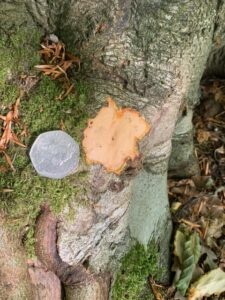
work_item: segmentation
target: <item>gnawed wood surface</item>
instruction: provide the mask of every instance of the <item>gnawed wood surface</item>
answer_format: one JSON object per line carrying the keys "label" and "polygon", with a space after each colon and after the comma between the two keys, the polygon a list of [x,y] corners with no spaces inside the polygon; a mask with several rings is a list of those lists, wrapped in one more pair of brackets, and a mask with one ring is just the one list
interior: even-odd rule
{"label": "gnawed wood surface", "polygon": [[[108,273],[100,274],[96,274],[91,271],[80,263],[75,264],[74,266],[70,265],[62,260],[58,253],[57,246],[57,219],[50,210],[48,206],[44,204],[40,215],[38,218],[35,231],[36,246],[35,248],[37,257],[47,269],[53,272],[58,276],[59,280],[63,283],[66,293],[66,300],[70,299],[83,300],[87,299],[98,300],[106,300],[108,299],[110,283],[110,277]],[[35,270],[37,272],[30,270],[35,282],[35,275],[38,277],[38,269]],[[39,270],[39,272],[43,272],[43,270]],[[52,276],[49,280],[53,280]],[[39,277],[36,281],[40,281]]]}
{"label": "gnawed wood surface", "polygon": [[36,262],[30,262],[29,265],[29,269],[28,269],[31,280],[32,283],[34,287],[33,292],[33,296],[32,300],[41,300],[39,299],[48,300],[61,300],[62,298],[62,294],[61,283],[59,279],[54,273],[50,271],[39,262],[35,261]]}

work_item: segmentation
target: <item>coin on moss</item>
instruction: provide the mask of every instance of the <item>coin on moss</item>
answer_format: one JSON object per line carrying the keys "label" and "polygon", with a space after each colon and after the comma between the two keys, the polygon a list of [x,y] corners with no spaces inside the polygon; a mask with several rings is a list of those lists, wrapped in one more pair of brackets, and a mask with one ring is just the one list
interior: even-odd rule
{"label": "coin on moss", "polygon": [[38,174],[45,177],[56,179],[60,179],[75,172],[76,172],[79,163],[80,151],[78,143],[68,134],[60,130],[54,130],[56,131],[51,131],[40,134],[35,141],[32,146],[29,154],[33,165]]}

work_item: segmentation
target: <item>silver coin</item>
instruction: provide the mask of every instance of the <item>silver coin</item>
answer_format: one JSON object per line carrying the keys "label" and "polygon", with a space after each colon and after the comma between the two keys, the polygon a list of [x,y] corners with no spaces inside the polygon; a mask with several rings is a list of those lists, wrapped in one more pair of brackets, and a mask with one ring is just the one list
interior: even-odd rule
{"label": "silver coin", "polygon": [[55,179],[59,179],[63,178],[68,175],[75,172],[78,166],[79,162],[80,152],[78,143],[74,141],[74,139],[66,133],[57,129],[56,131],[51,131],[40,134],[35,141],[32,146],[29,154],[33,165],[35,169],[39,175]]}

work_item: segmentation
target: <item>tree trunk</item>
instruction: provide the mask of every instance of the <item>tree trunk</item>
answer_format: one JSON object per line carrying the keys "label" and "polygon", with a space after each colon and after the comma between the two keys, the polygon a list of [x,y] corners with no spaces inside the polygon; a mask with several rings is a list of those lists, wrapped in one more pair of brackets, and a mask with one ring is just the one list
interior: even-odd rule
{"label": "tree trunk", "polygon": [[[67,299],[89,299],[94,289],[95,299],[108,299],[109,275],[113,284],[121,260],[127,252],[131,252],[137,242],[145,247],[146,251],[150,251],[149,245],[153,242],[159,247],[161,265],[168,270],[169,258],[169,244],[172,227],[169,210],[167,191],[168,162],[171,176],[188,176],[196,174],[198,170],[193,153],[192,128],[192,111],[199,99],[199,83],[212,47],[215,26],[223,6],[223,1],[210,0],[164,1],[147,0],[103,1],[94,0],[40,1],[32,0],[28,1],[3,1],[0,9],[6,12],[6,20],[0,17],[0,29],[7,30],[13,26],[27,26],[22,20],[22,13],[29,16],[27,23],[39,25],[48,33],[54,32],[66,43],[73,52],[79,53],[82,65],[80,77],[90,85],[93,99],[92,106],[93,116],[110,95],[120,106],[131,107],[139,111],[152,126],[152,130],[140,144],[140,152],[144,158],[141,169],[134,167],[126,171],[120,176],[108,173],[99,165],[91,166],[88,170],[87,206],[81,208],[74,198],[72,209],[75,213],[75,218],[67,220],[62,212],[59,223],[54,223],[57,228],[57,245],[60,258],[63,262],[71,266],[83,264],[87,273],[97,279],[88,285],[84,278],[74,284],[65,285]],[[99,286],[105,286],[104,293],[98,292]],[[47,264],[51,271],[57,272],[51,265]],[[104,283],[102,277],[104,273],[108,274]],[[40,246],[45,250],[45,245],[40,240]],[[18,14],[11,19],[14,10]],[[168,278],[168,272],[163,275]],[[170,158],[172,143],[173,149]],[[138,300],[140,295],[135,295]],[[113,296],[115,300],[120,299]]]}

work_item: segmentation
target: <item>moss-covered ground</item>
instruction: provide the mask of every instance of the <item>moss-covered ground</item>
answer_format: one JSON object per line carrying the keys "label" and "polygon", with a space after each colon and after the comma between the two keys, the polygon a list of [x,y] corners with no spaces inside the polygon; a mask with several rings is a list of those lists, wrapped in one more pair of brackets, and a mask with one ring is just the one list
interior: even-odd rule
{"label": "moss-covered ground", "polygon": [[151,293],[148,287],[148,277],[151,276],[155,279],[159,279],[162,272],[160,269],[158,262],[159,261],[159,257],[156,246],[153,244],[149,245],[146,250],[143,246],[137,243],[125,256],[122,260],[120,269],[117,275],[115,283],[113,287],[112,294],[112,300],[153,300],[154,298]]}
{"label": "moss-covered ground", "polygon": [[[15,172],[9,169],[2,155],[0,158],[0,208],[7,216],[8,222],[12,229],[18,232],[23,240],[29,255],[33,255],[33,249],[34,239],[33,234],[35,221],[39,212],[42,203],[47,202],[56,213],[60,212],[65,206],[70,204],[71,200],[77,199],[82,200],[82,195],[85,195],[85,176],[84,172],[72,175],[61,180],[53,180],[41,177],[36,173],[29,159],[29,150],[36,137],[41,133],[50,130],[55,130],[59,129],[63,126],[64,130],[79,142],[82,136],[82,132],[86,125],[86,121],[88,116],[86,107],[89,101],[88,92],[88,88],[84,83],[76,82],[76,92],[70,95],[62,101],[56,99],[62,91],[62,87],[48,78],[42,75],[40,80],[36,87],[29,93],[28,97],[23,98],[21,102],[20,114],[21,123],[13,128],[21,141],[28,147],[25,149],[11,144],[7,152],[13,160],[13,164],[16,170]],[[35,73],[33,66],[38,63],[40,59],[38,53],[41,33],[21,32],[15,33],[10,36],[1,36],[0,45],[0,114],[6,114],[10,107],[15,101],[19,94],[18,79],[18,75]],[[27,136],[23,137],[20,135],[24,128],[27,128]]]}

